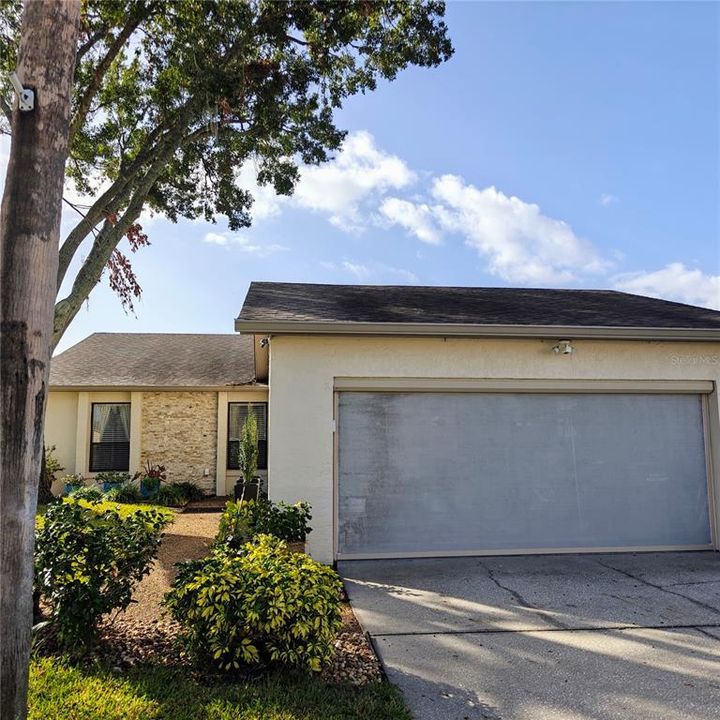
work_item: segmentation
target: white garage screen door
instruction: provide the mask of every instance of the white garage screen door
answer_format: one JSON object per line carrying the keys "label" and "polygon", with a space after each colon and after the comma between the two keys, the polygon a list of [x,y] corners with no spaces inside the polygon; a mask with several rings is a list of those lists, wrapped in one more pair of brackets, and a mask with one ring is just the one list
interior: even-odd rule
{"label": "white garage screen door", "polygon": [[338,554],[348,556],[558,549],[694,547],[711,545],[701,395],[364,392],[339,392],[338,404]]}

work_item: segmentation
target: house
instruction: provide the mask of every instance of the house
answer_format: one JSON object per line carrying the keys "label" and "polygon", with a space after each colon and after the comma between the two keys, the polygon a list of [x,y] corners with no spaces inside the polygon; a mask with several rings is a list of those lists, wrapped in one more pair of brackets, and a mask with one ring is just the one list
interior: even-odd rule
{"label": "house", "polygon": [[[228,423],[231,403],[266,403],[268,488],[272,499],[307,500],[314,508],[309,551],[322,562],[336,559],[522,553],[717,549],[720,504],[720,312],[614,291],[487,288],[344,286],[253,282],[235,325],[239,336],[93,336],[53,360],[47,443],[74,445],[74,466],[84,468],[89,458],[95,403],[130,402],[129,455],[131,467],[148,455],[176,468],[183,479],[213,478],[218,493],[228,492],[233,481],[226,458],[238,422]],[[195,460],[199,432],[207,439],[202,463]],[[128,347],[117,360],[109,350],[122,345],[125,337]],[[144,343],[156,347],[139,360],[136,351]],[[72,372],[62,369],[73,352]],[[221,338],[206,349],[204,337]],[[85,342],[96,347],[78,355]]]}
{"label": "house", "polygon": [[[191,480],[211,494],[232,495],[234,483],[239,476],[237,451],[241,428],[251,406],[258,422],[260,476],[267,475],[267,383],[255,381],[254,339],[245,335],[96,333],[53,358],[51,365],[49,398],[45,426],[45,444],[56,448],[55,453],[66,473],[78,473],[89,479],[104,471],[139,471],[146,462],[165,465],[169,481]],[[61,488],[58,484],[52,489],[57,493]]]}

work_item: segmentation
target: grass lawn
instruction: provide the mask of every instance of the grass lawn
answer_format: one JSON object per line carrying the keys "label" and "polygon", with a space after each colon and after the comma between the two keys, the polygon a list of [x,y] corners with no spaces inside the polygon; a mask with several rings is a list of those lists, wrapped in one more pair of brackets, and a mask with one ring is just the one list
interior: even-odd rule
{"label": "grass lawn", "polygon": [[286,672],[246,683],[233,683],[209,685],[192,679],[184,671],[154,667],[130,670],[121,674],[102,669],[79,669],[52,658],[38,658],[33,660],[30,673],[29,720],[354,720],[411,720],[398,690],[386,682],[360,688],[327,685],[317,678]]}

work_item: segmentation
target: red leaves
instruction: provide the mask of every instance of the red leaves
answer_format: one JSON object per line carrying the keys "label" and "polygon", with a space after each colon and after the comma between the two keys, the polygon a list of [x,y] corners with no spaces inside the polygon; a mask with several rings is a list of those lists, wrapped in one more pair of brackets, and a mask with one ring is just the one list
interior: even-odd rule
{"label": "red leaves", "polygon": [[[118,296],[125,311],[134,313],[134,300],[141,299],[142,289],[134,272],[127,256],[116,248],[113,252],[106,266],[109,272],[109,284],[111,288]],[[125,233],[133,253],[140,248],[151,244],[147,234],[143,232],[142,226],[138,223],[133,223]],[[117,221],[117,215],[109,212],[106,216],[107,221],[114,225]]]}
{"label": "red leaves", "polygon": [[109,283],[111,288],[118,296],[124,309],[130,312],[134,312],[134,299],[140,299],[142,290],[135,275],[129,260],[121,251],[116,248],[113,251],[110,259],[107,264],[109,272]]}
{"label": "red leaves", "polygon": [[129,242],[132,252],[136,252],[141,247],[148,246],[151,244],[147,234],[143,232],[142,226],[138,223],[133,223],[127,231],[126,236]]}

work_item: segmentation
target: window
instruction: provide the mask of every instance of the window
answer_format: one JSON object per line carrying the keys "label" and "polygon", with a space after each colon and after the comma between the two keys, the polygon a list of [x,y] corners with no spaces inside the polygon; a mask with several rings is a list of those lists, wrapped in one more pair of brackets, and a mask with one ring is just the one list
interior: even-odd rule
{"label": "window", "polygon": [[267,470],[267,403],[244,403],[234,402],[228,404],[228,436],[227,459],[227,469],[234,470],[239,469],[239,453],[241,430],[251,407],[256,419],[258,428],[258,470]]}
{"label": "window", "polygon": [[90,457],[90,472],[113,471],[129,471],[130,427],[130,403],[92,403],[92,411]]}

